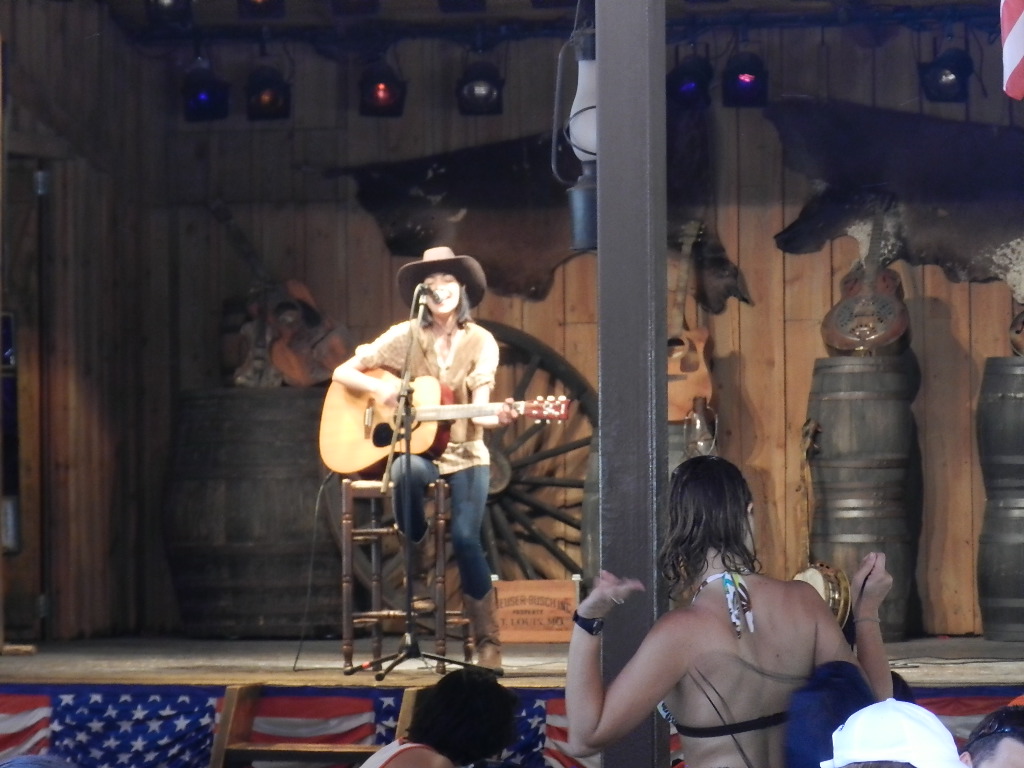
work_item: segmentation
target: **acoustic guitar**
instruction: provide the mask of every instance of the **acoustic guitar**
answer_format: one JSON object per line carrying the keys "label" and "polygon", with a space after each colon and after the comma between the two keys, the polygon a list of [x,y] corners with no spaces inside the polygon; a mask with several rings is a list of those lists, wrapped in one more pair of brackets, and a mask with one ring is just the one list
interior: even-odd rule
{"label": "acoustic guitar", "polygon": [[[319,439],[321,458],[329,469],[342,474],[360,473],[388,458],[395,429],[400,429],[399,418],[395,408],[381,404],[369,393],[355,393],[344,385],[332,381],[326,394],[321,417]],[[444,404],[441,382],[430,376],[420,376],[411,381],[413,396],[413,422],[409,437],[411,453],[435,458],[442,453],[447,444],[448,431],[443,423],[457,419],[495,415],[504,407],[505,403],[467,404]],[[518,401],[511,407],[523,416],[544,421],[565,421],[568,417],[570,402],[563,397],[548,396],[531,401]],[[364,372],[377,378],[398,382],[399,378],[381,368]],[[406,436],[401,435],[399,447],[404,453]]]}
{"label": "acoustic guitar", "polygon": [[902,283],[898,273],[886,267],[879,269],[881,258],[881,238],[884,226],[884,208],[879,208],[875,214],[868,252],[861,263],[854,266],[841,282],[842,299],[826,314],[821,327],[822,338],[831,353],[859,355],[864,356],[901,352],[908,340],[909,314],[903,299]]}
{"label": "acoustic guitar", "polygon": [[269,293],[271,304],[266,308],[267,322],[271,333],[270,362],[281,372],[284,382],[293,387],[312,386],[327,381],[336,367],[349,357],[349,346],[341,329],[319,311],[308,288],[297,280],[285,280],[280,290]]}
{"label": "acoustic guitar", "polygon": [[680,264],[676,274],[676,287],[672,294],[669,310],[670,318],[670,328],[681,327],[680,331],[668,339],[667,360],[667,379],[668,423],[684,423],[697,409],[707,406],[712,397],[712,383],[708,358],[710,335],[707,327],[690,329],[686,321],[685,303],[689,293],[690,274],[702,251],[708,248],[711,241],[707,224],[701,223],[691,244],[689,258],[686,265]]}
{"label": "acoustic guitar", "polygon": [[705,404],[712,399],[712,383],[705,349],[709,339],[709,332],[707,328],[701,327],[691,330],[683,330],[678,336],[670,338],[668,342],[668,366],[667,375],[668,397],[668,423],[678,423],[683,421],[696,409],[698,398],[702,398]]}
{"label": "acoustic guitar", "polygon": [[229,243],[250,269],[256,282],[251,304],[252,327],[242,332],[250,342],[246,361],[235,371],[234,380],[240,386],[275,387],[283,381],[291,387],[308,387],[327,381],[333,370],[349,356],[349,344],[344,330],[318,309],[309,289],[297,280],[276,281],[268,272],[257,249],[234,219],[231,210],[221,200],[208,203],[211,214],[224,228]]}
{"label": "acoustic guitar", "polygon": [[869,355],[901,351],[907,341],[906,334],[909,327],[909,314],[903,299],[902,284],[898,273],[886,267],[872,275],[872,270],[855,267],[842,281],[843,298],[826,315],[822,323],[822,338],[827,347],[842,354]]}

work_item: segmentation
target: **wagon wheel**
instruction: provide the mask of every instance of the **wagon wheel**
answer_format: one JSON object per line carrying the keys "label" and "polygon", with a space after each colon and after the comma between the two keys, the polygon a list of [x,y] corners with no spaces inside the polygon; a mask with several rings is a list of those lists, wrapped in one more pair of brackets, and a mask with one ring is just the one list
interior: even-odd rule
{"label": "wagon wheel", "polygon": [[[580,537],[584,492],[591,437],[597,419],[597,394],[584,377],[553,349],[524,332],[496,322],[481,320],[480,325],[491,331],[500,346],[500,358],[495,393],[521,400],[563,395],[572,402],[565,422],[542,423],[520,418],[511,425],[486,431],[491,455],[491,481],[483,534],[485,550],[493,572],[503,579],[565,578],[582,573]],[[382,580],[384,601],[389,607],[402,609],[404,601],[404,557],[396,539],[385,544]],[[372,577],[367,551],[355,548],[353,569],[359,582],[368,588]],[[450,558],[447,579],[448,590],[453,598],[459,593],[458,572]],[[368,507],[357,510],[357,526],[369,512]]]}

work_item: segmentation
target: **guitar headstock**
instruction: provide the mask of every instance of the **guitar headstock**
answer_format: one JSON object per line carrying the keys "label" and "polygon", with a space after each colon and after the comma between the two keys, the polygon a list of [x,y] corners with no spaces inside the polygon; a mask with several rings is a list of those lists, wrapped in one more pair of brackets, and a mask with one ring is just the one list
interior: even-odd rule
{"label": "guitar headstock", "polygon": [[537,397],[534,401],[523,401],[521,411],[522,415],[535,419],[546,421],[564,421],[568,419],[570,401],[564,396],[557,396],[550,395],[546,397]]}

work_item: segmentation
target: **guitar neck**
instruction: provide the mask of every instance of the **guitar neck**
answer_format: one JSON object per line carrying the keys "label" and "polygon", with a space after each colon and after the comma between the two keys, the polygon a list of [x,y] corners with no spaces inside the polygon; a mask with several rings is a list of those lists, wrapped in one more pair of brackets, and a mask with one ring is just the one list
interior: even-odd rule
{"label": "guitar neck", "polygon": [[[495,415],[501,411],[504,405],[503,403],[488,403],[484,404],[460,404],[432,405],[414,408],[415,421],[445,421]],[[512,408],[522,414],[524,406],[523,402],[512,403]]]}

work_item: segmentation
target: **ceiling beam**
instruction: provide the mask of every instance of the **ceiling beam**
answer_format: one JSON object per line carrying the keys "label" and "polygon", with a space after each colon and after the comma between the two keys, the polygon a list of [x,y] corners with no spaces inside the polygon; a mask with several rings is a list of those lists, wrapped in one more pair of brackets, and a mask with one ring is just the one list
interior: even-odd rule
{"label": "ceiling beam", "polygon": [[[108,0],[112,17],[134,43],[148,45],[272,40],[305,42],[330,56],[365,53],[369,45],[381,50],[406,39],[441,38],[472,47],[483,41],[490,46],[514,40],[547,37],[567,38],[575,22],[573,13],[564,9],[533,10],[527,2],[491,2],[485,14],[445,14],[436,9],[436,3],[382,4],[382,10],[395,6],[401,9],[348,19],[332,18],[325,3],[316,3],[317,13],[306,10],[310,3],[290,5],[287,17],[262,23],[239,20],[228,12],[232,3],[197,3],[192,26],[150,24],[140,9],[138,0]],[[920,30],[963,23],[993,36],[999,33],[998,5],[993,3],[907,0],[898,4],[860,2],[855,4],[838,0],[729,0],[718,2],[672,0],[666,22],[666,44],[696,42],[700,36],[722,28],[745,30],[788,27],[826,27],[856,25],[897,25]]]}

